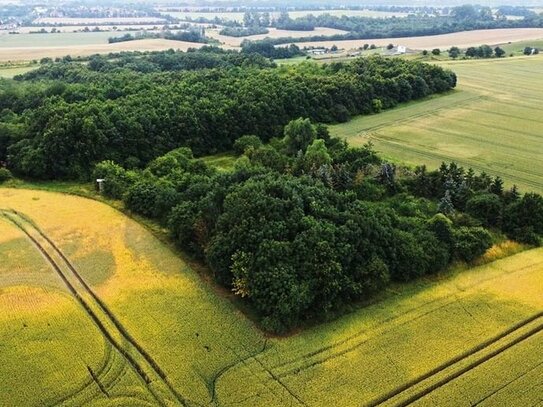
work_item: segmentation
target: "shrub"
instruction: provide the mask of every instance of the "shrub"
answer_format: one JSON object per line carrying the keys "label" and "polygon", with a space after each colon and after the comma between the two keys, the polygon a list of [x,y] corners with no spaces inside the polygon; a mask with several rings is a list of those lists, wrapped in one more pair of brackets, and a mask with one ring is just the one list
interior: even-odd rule
{"label": "shrub", "polygon": [[129,209],[139,214],[161,220],[165,221],[171,210],[180,197],[171,182],[162,179],[154,180],[151,178],[146,178],[137,182],[129,188],[126,194],[125,199],[126,204]]}
{"label": "shrub", "polygon": [[470,215],[479,220],[486,226],[497,226],[501,224],[502,212],[502,203],[500,199],[496,194],[488,193],[475,195],[466,202],[466,212]]}
{"label": "shrub", "polygon": [[127,171],[123,168],[112,161],[102,161],[96,165],[92,176],[96,179],[105,179],[103,186],[104,195],[116,199],[121,199],[131,185],[135,182],[137,177],[135,173],[131,171]]}
{"label": "shrub", "polygon": [[453,242],[453,234],[452,221],[446,216],[440,213],[434,216],[427,222],[427,226],[430,231],[442,242],[450,246]]}
{"label": "shrub", "polygon": [[468,262],[470,262],[483,255],[492,245],[492,237],[486,229],[479,227],[461,227],[454,231],[454,248],[455,256],[459,259]]}
{"label": "shrub", "polygon": [[392,278],[396,281],[408,281],[426,274],[428,267],[423,247],[419,243],[418,239],[415,239],[413,234],[403,231],[396,231],[394,237],[394,255],[392,256],[395,260],[394,266],[390,268]]}
{"label": "shrub", "polygon": [[522,242],[530,244],[539,244],[539,238],[543,233],[543,197],[535,193],[527,193],[519,200],[509,205],[504,212],[504,223],[503,230],[511,237]]}
{"label": "shrub", "polygon": [[239,138],[235,141],[233,146],[234,150],[237,155],[242,155],[247,149],[251,147],[256,150],[262,146],[262,142],[258,136],[252,135],[246,135]]}
{"label": "shrub", "polygon": [[196,204],[192,202],[182,202],[175,206],[172,210],[168,220],[168,226],[173,236],[179,245],[186,250],[188,250],[193,254],[201,255],[201,251],[196,238],[195,237],[194,229],[196,222],[196,218],[198,213],[198,209]]}
{"label": "shrub", "polygon": [[0,168],[0,183],[2,183],[12,178],[12,174],[11,173],[8,169],[4,168]]}

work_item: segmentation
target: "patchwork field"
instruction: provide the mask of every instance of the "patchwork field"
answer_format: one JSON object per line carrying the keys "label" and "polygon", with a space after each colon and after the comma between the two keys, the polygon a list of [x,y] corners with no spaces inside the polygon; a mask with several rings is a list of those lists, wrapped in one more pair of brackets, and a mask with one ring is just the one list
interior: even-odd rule
{"label": "patchwork field", "polygon": [[[366,10],[318,10],[296,11],[289,11],[289,15],[292,19],[306,16],[310,14],[316,16],[324,14],[329,14],[337,16],[356,16],[377,18],[378,17],[384,18],[389,17],[403,17],[407,16],[407,13]],[[243,22],[244,12],[214,12],[194,11],[172,12],[164,11],[163,14],[168,14],[181,20],[189,18],[194,20],[200,18],[212,19],[217,18],[233,21]],[[280,13],[278,12],[272,12],[269,14],[273,17],[278,17]]]}
{"label": "patchwork field", "polygon": [[60,17],[41,17],[34,20],[33,23],[37,25],[41,24],[58,25],[89,25],[112,24],[145,24],[164,23],[165,19],[158,17],[115,17],[93,18],[82,18]]}
{"label": "patchwork field", "polygon": [[[113,36],[122,36],[127,32],[72,32],[78,27],[71,25],[64,28],[62,33],[32,34],[25,32],[26,28],[21,30],[21,34],[0,34],[0,62],[11,61],[23,61],[38,60],[44,57],[83,56],[123,51],[151,51],[155,50],[199,48],[203,44],[159,39],[149,39],[108,44],[108,39]],[[519,54],[526,45],[538,46],[543,38],[543,29],[533,29],[484,30],[458,33],[436,36],[338,41],[304,42],[296,43],[301,47],[308,46],[312,47],[337,45],[338,47],[348,49],[360,47],[366,43],[374,44],[380,47],[392,43],[398,45],[404,45],[413,49],[447,48],[452,45],[463,47],[485,43],[492,44],[506,44],[506,51]],[[344,31],[321,27],[312,32],[300,31],[278,30],[271,28],[269,34],[238,38],[218,35],[218,30],[207,30],[209,36],[218,40],[223,48],[230,49],[239,47],[240,43],[246,38],[254,40],[262,39],[266,37],[276,38],[281,37],[305,37],[315,35],[330,35],[343,33]],[[145,25],[149,29],[155,26]],[[82,24],[79,29],[85,28]]]}
{"label": "patchwork field", "polygon": [[297,38],[310,37],[316,35],[328,35],[345,34],[348,32],[330,28],[321,27],[317,27],[312,31],[303,31],[281,30],[273,28],[269,28],[269,34],[264,34],[241,37],[233,37],[218,34],[220,30],[207,30],[206,35],[217,40],[222,44],[233,47],[239,47],[242,41],[246,39],[249,40],[260,40],[266,38],[275,38],[290,37]]}
{"label": "patchwork field", "polygon": [[[91,30],[97,27],[101,30],[110,32],[111,37],[111,33],[122,32],[119,34],[126,34],[122,31],[151,30],[161,29],[165,24],[148,24],[142,23],[144,24],[116,25],[101,25],[91,24],[87,26],[83,25],[66,25],[54,27],[48,26],[34,26],[18,27],[15,31],[22,33],[27,33],[39,31],[43,29],[49,32],[53,29],[62,32],[80,32],[87,28]],[[0,34],[11,35],[4,31]],[[33,35],[39,35],[38,33]]]}
{"label": "patchwork field", "polygon": [[478,170],[501,176],[510,185],[515,183],[525,191],[543,192],[543,117],[541,113],[543,86],[541,75],[543,68],[543,56],[534,56],[492,60],[444,62],[440,64],[455,71],[459,79],[457,90],[447,95],[410,104],[373,116],[356,118],[347,123],[330,127],[333,134],[348,139],[350,143],[360,145],[370,140],[375,144],[377,150],[394,159],[412,164],[423,163],[435,168],[443,161],[455,161],[466,167],[470,166]]}
{"label": "patchwork field", "polygon": [[447,49],[452,46],[457,46],[462,48],[466,48],[470,46],[478,46],[483,44],[494,45],[512,42],[536,40],[543,38],[543,28],[515,28],[513,29],[497,29],[468,31],[438,35],[417,37],[370,39],[331,41],[303,42],[297,42],[296,44],[301,47],[330,47],[334,45],[343,49],[355,49],[361,47],[367,43],[372,43],[378,46],[385,46],[391,43],[395,45],[402,45],[412,49],[431,49],[436,48]]}
{"label": "patchwork field", "polygon": [[337,320],[285,338],[266,337],[224,297],[146,229],[110,207],[96,201],[50,192],[0,188],[0,302],[3,311],[0,317],[0,405],[88,404],[105,405],[320,406],[384,405],[405,405],[405,401],[418,401],[420,405],[475,402],[488,405],[508,401],[510,406],[541,403],[541,361],[537,357],[543,346],[543,249],[531,250],[468,271],[456,272],[402,286],[392,286],[381,300]]}

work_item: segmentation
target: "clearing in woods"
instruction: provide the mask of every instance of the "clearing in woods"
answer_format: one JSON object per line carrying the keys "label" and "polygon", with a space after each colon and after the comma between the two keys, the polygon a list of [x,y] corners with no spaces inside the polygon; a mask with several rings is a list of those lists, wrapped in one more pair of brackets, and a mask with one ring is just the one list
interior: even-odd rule
{"label": "clearing in woods", "polygon": [[495,60],[479,60],[443,62],[439,65],[452,69],[458,76],[459,82],[456,90],[446,95],[404,105],[378,115],[355,118],[349,122],[329,127],[333,135],[345,138],[353,145],[361,145],[371,140],[379,151],[390,158],[410,164],[426,164],[432,168],[438,167],[442,161],[455,161],[463,166],[501,176],[509,185],[516,184],[524,191],[543,192],[543,117],[540,112],[543,101],[543,82],[540,75],[543,70],[543,55]]}
{"label": "clearing in woods", "polygon": [[438,405],[481,401],[481,405],[531,405],[541,402],[541,361],[538,357],[543,348],[543,249],[531,250],[466,271],[448,273],[401,286],[393,286],[377,301],[331,323],[322,324],[285,338],[265,337],[247,318],[145,228],[105,204],[79,197],[43,191],[0,188],[0,308],[0,405],[84,404],[107,405],[301,406],[404,405],[410,402]]}

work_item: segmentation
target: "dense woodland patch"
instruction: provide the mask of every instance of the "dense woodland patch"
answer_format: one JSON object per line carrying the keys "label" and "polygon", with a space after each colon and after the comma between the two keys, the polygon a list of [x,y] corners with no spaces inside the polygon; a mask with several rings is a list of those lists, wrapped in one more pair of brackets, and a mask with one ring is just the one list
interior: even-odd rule
{"label": "dense woodland patch", "polygon": [[39,178],[88,178],[96,161],[110,159],[130,168],[141,167],[156,157],[180,146],[190,147],[196,155],[210,154],[231,149],[234,141],[242,135],[256,134],[264,141],[282,134],[283,128],[291,119],[302,117],[325,123],[347,121],[353,115],[375,113],[401,103],[452,89],[456,84],[455,74],[435,66],[396,59],[371,58],[327,65],[305,64],[288,67],[277,67],[259,55],[230,53],[208,48],[202,52],[182,53],[162,53],[131,59],[109,62],[97,57],[86,65],[68,62],[52,63],[18,78],[17,82],[1,81],[0,157],[17,174]]}
{"label": "dense woodland patch", "polygon": [[461,168],[453,163],[431,172],[422,166],[411,171],[380,160],[369,144],[363,148],[351,148],[344,142],[330,137],[325,127],[300,118],[292,121],[284,129],[284,136],[264,145],[257,136],[244,136],[236,141],[235,148],[241,155],[231,172],[219,172],[194,159],[190,150],[182,147],[154,160],[142,171],[126,170],[109,160],[96,165],[95,176],[105,178],[105,193],[110,197],[123,199],[130,210],[163,223],[181,247],[208,264],[216,280],[250,303],[257,313],[264,328],[278,333],[291,329],[310,319],[327,319],[361,301],[366,301],[393,281],[403,282],[441,271],[454,261],[470,262],[485,253],[504,234],[530,244],[539,244],[543,231],[543,198],[535,193],[521,196],[515,188],[504,192],[502,180]]}
{"label": "dense woodland patch", "polygon": [[[208,265],[216,280],[252,305],[265,329],[280,333],[312,320],[327,319],[371,297],[393,281],[407,281],[445,269],[452,261],[473,261],[505,235],[528,244],[539,244],[543,233],[543,198],[535,193],[521,196],[515,188],[505,192],[502,180],[449,164],[436,171],[398,167],[381,159],[369,144],[362,148],[351,148],[342,140],[331,138],[323,122],[347,121],[351,115],[375,113],[397,104],[454,88],[456,75],[434,65],[374,57],[327,65],[305,64],[279,68],[261,56],[208,49],[190,54],[160,53],[143,56],[127,56],[111,61],[96,56],[85,65],[66,62],[50,64],[19,78],[17,82],[2,81],[1,157],[16,174],[44,178],[105,178],[105,195],[124,201],[128,209],[166,225],[180,246]],[[233,171],[219,172],[192,156],[234,149],[239,156]]]}

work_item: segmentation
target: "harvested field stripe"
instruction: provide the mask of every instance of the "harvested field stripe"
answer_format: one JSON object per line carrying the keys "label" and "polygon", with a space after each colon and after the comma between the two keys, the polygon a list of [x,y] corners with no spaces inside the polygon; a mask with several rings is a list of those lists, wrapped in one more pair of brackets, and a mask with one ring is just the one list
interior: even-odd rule
{"label": "harvested field stripe", "polygon": [[[441,365],[383,396],[366,404],[368,406],[376,406],[384,404],[389,404],[400,407],[406,406],[420,399],[435,390],[498,355],[506,350],[543,331],[543,321],[537,321],[543,318],[543,310],[529,318],[515,325],[498,335],[484,342],[470,350],[457,356],[446,363]],[[498,345],[498,347],[487,354],[481,356],[477,359],[459,370],[451,373],[436,382],[431,384],[400,402],[395,402],[394,399],[401,396],[418,385],[433,378],[437,375],[475,355],[494,345]],[[535,322],[537,322],[536,326],[531,328],[526,332],[500,346],[500,342],[517,333]]]}
{"label": "harvested field stripe", "polygon": [[[102,310],[102,320],[93,309],[93,306],[88,303],[84,298],[84,293],[79,292],[75,285],[73,284],[55,261],[52,256],[37,239],[23,226],[22,222],[30,226],[53,247],[53,250],[57,252],[66,262],[66,266],[72,271],[76,279],[81,282],[83,287],[87,290],[91,297],[96,300],[96,297],[87,285],[83,283],[82,279],[60,251],[50,240],[25,217],[22,217],[16,212],[1,211],[2,214],[26,235],[43,255],[65,284],[72,294],[77,300],[105,337],[118,352],[122,354],[146,387],[160,405],[166,406],[170,405],[172,395],[176,404],[186,405],[185,399],[180,398],[175,392],[171,392],[170,386],[164,380],[158,380],[158,383],[162,383],[168,389],[154,389],[154,386],[157,381],[150,378],[146,370],[157,375],[161,379],[162,378],[155,368],[140,351],[141,347],[134,346],[129,336],[119,323],[116,324],[112,319],[112,314],[98,303],[98,307],[94,307]],[[134,349],[125,349],[121,344],[121,342],[114,339],[114,335],[119,337]],[[137,361],[132,353],[144,359],[148,366]],[[119,332],[110,332],[106,326],[108,324],[110,329],[112,324]],[[163,397],[162,392],[171,393],[169,397]]]}

